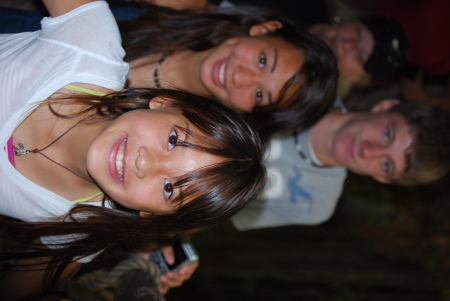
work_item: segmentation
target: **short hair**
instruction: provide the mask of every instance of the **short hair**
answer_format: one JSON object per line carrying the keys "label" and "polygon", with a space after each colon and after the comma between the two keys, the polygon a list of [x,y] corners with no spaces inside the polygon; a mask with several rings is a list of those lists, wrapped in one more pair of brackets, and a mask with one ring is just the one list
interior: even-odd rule
{"label": "short hair", "polygon": [[450,169],[450,134],[448,130],[450,127],[450,113],[442,109],[425,103],[409,102],[405,102],[391,108],[388,113],[398,113],[403,117],[410,128],[410,132],[413,138],[413,141],[407,154],[407,166],[405,171],[399,179],[394,181],[393,184],[405,185],[409,186],[426,184],[437,180],[445,175]]}

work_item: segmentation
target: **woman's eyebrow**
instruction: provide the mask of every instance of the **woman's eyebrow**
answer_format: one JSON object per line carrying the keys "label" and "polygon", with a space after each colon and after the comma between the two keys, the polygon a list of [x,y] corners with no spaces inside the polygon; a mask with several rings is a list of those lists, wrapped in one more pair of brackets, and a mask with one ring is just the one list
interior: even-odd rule
{"label": "woman's eyebrow", "polygon": [[[186,143],[188,142],[189,138],[190,135],[188,134],[190,130],[189,123],[186,119],[184,119],[184,123],[186,131],[185,136],[185,138],[183,142]],[[178,187],[178,192],[180,203],[184,202],[183,201],[183,187],[181,186]],[[186,148],[183,147],[184,151],[185,155],[186,153]]]}
{"label": "woman's eyebrow", "polygon": [[[270,72],[273,73],[275,71],[277,64],[278,57],[278,53],[276,48],[274,48],[273,64],[271,69]],[[268,104],[271,104],[272,102],[272,94],[269,90],[268,95]]]}
{"label": "woman's eyebrow", "polygon": [[188,142],[189,138],[189,134],[188,134],[190,131],[189,123],[185,118],[184,120],[186,132],[185,134],[185,138],[184,142]]}
{"label": "woman's eyebrow", "polygon": [[274,48],[274,56],[273,65],[271,69],[271,73],[273,73],[275,70],[277,63],[278,57],[278,53],[276,48]]}

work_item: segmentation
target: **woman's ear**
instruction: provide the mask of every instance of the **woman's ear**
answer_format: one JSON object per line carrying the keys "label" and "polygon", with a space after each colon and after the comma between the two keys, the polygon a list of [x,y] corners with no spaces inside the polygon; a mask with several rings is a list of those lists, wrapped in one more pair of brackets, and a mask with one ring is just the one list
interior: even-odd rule
{"label": "woman's ear", "polygon": [[279,29],[283,28],[283,24],[279,21],[274,20],[272,21],[268,21],[254,25],[250,28],[249,33],[250,36],[256,36],[274,32]]}
{"label": "woman's ear", "polygon": [[161,97],[155,97],[149,101],[149,107],[152,111],[152,109],[157,109],[166,106],[168,101]]}
{"label": "woman's ear", "polygon": [[400,104],[400,100],[396,99],[386,99],[379,102],[372,107],[371,112],[376,113],[385,112],[389,110],[393,107]]}

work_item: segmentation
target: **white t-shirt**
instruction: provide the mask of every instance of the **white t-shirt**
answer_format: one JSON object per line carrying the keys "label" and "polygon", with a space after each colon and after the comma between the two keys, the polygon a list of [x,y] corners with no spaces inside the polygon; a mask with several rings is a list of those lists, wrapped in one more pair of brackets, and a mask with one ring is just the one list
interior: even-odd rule
{"label": "white t-shirt", "polygon": [[[105,1],[96,1],[82,6],[63,15],[53,18],[43,18],[41,31],[0,35],[0,99],[1,103],[0,116],[0,145],[4,146],[15,129],[36,107],[39,103],[66,85],[74,82],[93,84],[113,90],[123,89],[129,69],[128,64],[122,61],[125,53],[121,46],[121,40],[117,25]],[[66,214],[76,204],[32,182],[18,172],[10,163],[5,152],[0,151],[0,214],[28,221],[41,221]],[[52,237],[46,237],[46,243],[52,242]]]}

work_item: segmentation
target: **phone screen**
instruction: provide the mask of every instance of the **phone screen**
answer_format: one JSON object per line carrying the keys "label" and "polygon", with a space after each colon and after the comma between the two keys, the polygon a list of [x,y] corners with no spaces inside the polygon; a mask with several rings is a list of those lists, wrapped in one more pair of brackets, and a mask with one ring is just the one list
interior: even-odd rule
{"label": "phone screen", "polygon": [[182,263],[187,259],[187,256],[183,248],[180,240],[179,240],[172,244],[174,252],[175,261],[174,264],[170,265],[168,265],[169,269],[172,270]]}

